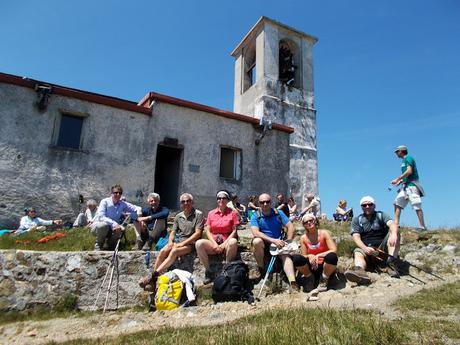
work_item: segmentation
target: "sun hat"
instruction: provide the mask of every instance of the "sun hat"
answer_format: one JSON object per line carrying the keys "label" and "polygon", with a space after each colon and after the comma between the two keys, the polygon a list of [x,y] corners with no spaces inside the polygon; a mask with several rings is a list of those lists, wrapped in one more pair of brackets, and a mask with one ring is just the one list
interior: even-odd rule
{"label": "sun hat", "polygon": [[360,201],[360,205],[367,204],[365,203],[370,203],[375,205],[375,199],[370,196],[364,196]]}

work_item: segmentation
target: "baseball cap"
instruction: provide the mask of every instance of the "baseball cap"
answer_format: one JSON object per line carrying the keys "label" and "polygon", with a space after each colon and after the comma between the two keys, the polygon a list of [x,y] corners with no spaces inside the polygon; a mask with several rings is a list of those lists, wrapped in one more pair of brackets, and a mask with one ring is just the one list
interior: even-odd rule
{"label": "baseball cap", "polygon": [[409,150],[406,148],[408,147],[404,145],[400,145],[398,146],[397,146],[394,152],[401,151],[399,150],[405,151]]}
{"label": "baseball cap", "polygon": [[371,203],[375,205],[375,199],[370,196],[366,196],[362,197],[360,201],[360,205],[362,205],[366,203]]}

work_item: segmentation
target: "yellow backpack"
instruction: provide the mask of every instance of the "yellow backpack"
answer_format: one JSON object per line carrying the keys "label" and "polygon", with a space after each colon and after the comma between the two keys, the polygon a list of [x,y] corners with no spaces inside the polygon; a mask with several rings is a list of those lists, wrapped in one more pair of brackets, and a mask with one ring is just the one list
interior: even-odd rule
{"label": "yellow backpack", "polygon": [[181,304],[181,299],[184,287],[182,282],[174,272],[168,272],[158,277],[157,284],[157,291],[155,297],[155,305],[157,310],[172,310],[178,308]]}

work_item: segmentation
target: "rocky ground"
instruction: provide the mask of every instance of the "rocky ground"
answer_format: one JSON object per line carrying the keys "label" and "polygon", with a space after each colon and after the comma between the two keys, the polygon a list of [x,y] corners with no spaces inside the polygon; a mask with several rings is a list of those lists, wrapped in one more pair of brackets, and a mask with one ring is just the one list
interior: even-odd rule
{"label": "rocky ground", "polygon": [[[275,308],[293,308],[302,306],[312,308],[361,308],[374,310],[390,319],[397,319],[402,315],[391,305],[396,299],[413,294],[423,288],[435,287],[448,282],[458,281],[460,276],[458,269],[460,261],[457,248],[458,244],[444,238],[442,234],[437,237],[430,236],[428,244],[416,234],[408,234],[415,238],[406,244],[402,254],[413,263],[424,268],[429,264],[431,269],[445,279],[444,281],[413,268],[408,272],[412,275],[404,275],[399,279],[391,278],[385,273],[370,273],[373,283],[366,287],[343,282],[334,289],[320,294],[318,301],[307,301],[308,293],[273,293],[263,297],[253,305],[238,302],[215,304],[208,300],[199,301],[199,306],[186,308],[168,312],[158,312],[152,313],[129,310],[121,312],[109,312],[82,318],[55,319],[47,321],[28,321],[0,326],[0,344],[41,344],[53,341],[62,341],[81,338],[94,338],[124,334],[145,330],[152,330],[167,326],[178,327],[220,324]],[[340,269],[342,270],[351,263],[351,259],[341,258]],[[258,294],[257,285],[253,293]],[[460,321],[459,315],[455,321]]]}

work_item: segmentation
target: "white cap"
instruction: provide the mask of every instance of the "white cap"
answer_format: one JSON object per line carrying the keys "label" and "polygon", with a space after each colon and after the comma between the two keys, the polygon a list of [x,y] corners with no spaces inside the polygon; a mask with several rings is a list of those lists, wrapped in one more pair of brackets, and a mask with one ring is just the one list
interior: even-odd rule
{"label": "white cap", "polygon": [[403,145],[399,145],[398,148],[397,146],[394,152],[401,151],[408,151],[407,146]]}
{"label": "white cap", "polygon": [[362,197],[360,201],[360,205],[367,204],[365,203],[370,203],[375,205],[375,199],[370,196],[366,196]]}

